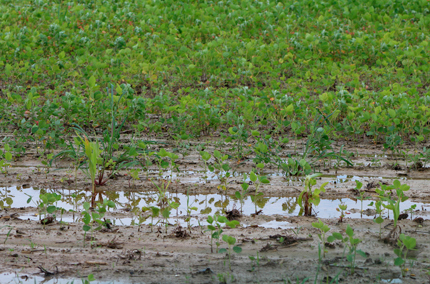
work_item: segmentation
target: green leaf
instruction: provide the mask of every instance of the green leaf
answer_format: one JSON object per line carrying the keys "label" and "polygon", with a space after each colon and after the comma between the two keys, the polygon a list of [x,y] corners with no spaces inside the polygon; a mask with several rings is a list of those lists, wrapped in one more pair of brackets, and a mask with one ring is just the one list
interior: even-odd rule
{"label": "green leaf", "polygon": [[231,135],[233,135],[237,133],[238,132],[233,130],[235,129],[232,127],[231,126],[228,130]]}
{"label": "green leaf", "polygon": [[260,134],[260,132],[255,130],[252,130],[251,132],[252,136],[259,136]]}
{"label": "green leaf", "polygon": [[152,215],[154,217],[158,216],[159,214],[160,209],[156,207],[151,207]]}
{"label": "green leaf", "polygon": [[289,106],[285,108],[285,112],[289,115],[291,115],[294,110],[294,106],[295,105],[291,104]]}
{"label": "green leaf", "polygon": [[343,240],[343,237],[341,233],[335,232],[331,234],[333,235],[332,236],[336,239],[339,240]]}
{"label": "green leaf", "polygon": [[233,251],[237,253],[241,253],[242,252],[242,248],[237,246],[234,246],[233,249]]}
{"label": "green leaf", "polygon": [[89,213],[85,213],[83,218],[82,220],[84,223],[88,225],[91,221],[91,217]]}
{"label": "green leaf", "polygon": [[228,243],[229,236],[227,235],[223,235],[222,238],[222,240]]}
{"label": "green leaf", "polygon": [[208,161],[211,157],[211,156],[208,152],[202,151],[201,150],[200,155],[201,155],[203,160],[206,161]]}
{"label": "green leaf", "polygon": [[247,183],[242,183],[242,185],[241,186],[244,191],[245,191],[249,188],[249,184]]}
{"label": "green leaf", "polygon": [[355,180],[356,184],[356,189],[360,190],[361,189],[363,184],[359,181],[357,180]]}
{"label": "green leaf", "polygon": [[352,237],[354,234],[353,230],[350,226],[349,224],[347,225],[346,234],[350,237]]}
{"label": "green leaf", "polygon": [[50,214],[54,213],[56,210],[56,206],[50,205],[52,206],[48,206],[47,208],[47,212]]}
{"label": "green leaf", "polygon": [[403,265],[405,262],[401,257],[399,257],[394,260],[394,265],[399,266]]}
{"label": "green leaf", "polygon": [[93,274],[89,274],[88,277],[88,281],[95,281],[95,278]]}
{"label": "green leaf", "polygon": [[214,220],[212,216],[208,216],[207,218],[207,222],[211,224],[212,224]]}
{"label": "green leaf", "polygon": [[91,228],[92,227],[86,224],[84,225],[83,226],[83,230],[86,232],[88,232]]}
{"label": "green leaf", "polygon": [[365,258],[367,258],[367,254],[363,251],[361,250],[356,250],[357,253],[361,256]]}
{"label": "green leaf", "polygon": [[159,152],[157,154],[161,157],[167,157],[168,156],[168,152],[163,148],[161,148]]}
{"label": "green leaf", "polygon": [[218,158],[219,160],[221,158],[221,154],[220,151],[216,150],[214,152],[214,157]]}
{"label": "green leaf", "polygon": [[399,180],[394,180],[393,184],[395,187],[396,188],[400,188],[400,184],[401,185]]}
{"label": "green leaf", "polygon": [[240,225],[240,222],[236,220],[231,220],[233,221],[227,221],[226,224],[228,226],[231,228],[235,228],[235,227]]}
{"label": "green leaf", "polygon": [[87,81],[89,87],[92,88],[94,88],[96,84],[96,80],[94,76],[91,76],[88,81],[88,83]]}
{"label": "green leaf", "polygon": [[5,159],[9,161],[12,160],[12,154],[10,152],[6,152],[5,155]]}
{"label": "green leaf", "polygon": [[234,245],[236,243],[236,239],[234,237],[228,236],[227,241],[229,245]]}
{"label": "green leaf", "polygon": [[250,179],[252,182],[256,182],[257,180],[257,175],[252,171],[250,174]]}
{"label": "green leaf", "polygon": [[319,218],[318,222],[312,222],[312,227],[319,229],[321,229],[324,225],[323,223]]}
{"label": "green leaf", "polygon": [[224,216],[218,216],[217,221],[217,222],[222,223],[227,223],[228,221],[228,219]]}
{"label": "green leaf", "polygon": [[172,202],[168,205],[173,209],[177,209],[178,208],[180,204],[176,202]]}
{"label": "green leaf", "polygon": [[227,253],[227,250],[225,248],[221,248],[219,251],[219,253]]}
{"label": "green leaf", "polygon": [[90,207],[90,203],[86,202],[84,202],[83,207],[86,211],[88,211]]}
{"label": "green leaf", "polygon": [[167,219],[168,218],[169,218],[171,212],[170,212],[169,208],[164,208],[166,209],[162,210],[162,216]]}

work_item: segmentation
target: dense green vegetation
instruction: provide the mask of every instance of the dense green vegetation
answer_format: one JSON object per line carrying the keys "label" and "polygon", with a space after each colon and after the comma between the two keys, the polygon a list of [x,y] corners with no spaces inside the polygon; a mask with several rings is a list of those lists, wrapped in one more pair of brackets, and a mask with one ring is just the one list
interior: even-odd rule
{"label": "dense green vegetation", "polygon": [[[430,93],[429,49],[430,4],[427,0],[379,1],[330,0],[326,1],[193,1],[93,0],[58,1],[0,0],[0,131],[26,135],[32,130],[30,139],[45,141],[48,148],[64,144],[63,132],[73,132],[69,126],[75,123],[90,132],[109,129],[113,110],[120,122],[127,117],[124,128],[132,132],[167,132],[176,137],[198,136],[220,130],[227,135],[247,135],[255,128],[268,134],[288,133],[294,136],[312,133],[315,125],[308,122],[323,116],[330,118],[319,125],[330,139],[360,139],[366,135],[390,149],[406,141],[418,143],[429,137],[430,130],[428,126]],[[115,107],[111,108],[110,86],[114,86],[115,100],[124,97]]]}

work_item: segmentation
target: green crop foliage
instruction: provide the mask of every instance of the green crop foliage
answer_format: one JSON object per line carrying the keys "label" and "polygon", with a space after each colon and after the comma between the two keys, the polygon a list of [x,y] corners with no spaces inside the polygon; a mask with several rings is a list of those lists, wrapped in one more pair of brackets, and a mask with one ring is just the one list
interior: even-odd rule
{"label": "green crop foliage", "polygon": [[[383,143],[386,150],[396,152],[398,145],[413,142],[416,148],[430,137],[430,129],[427,124],[430,115],[429,70],[429,2],[420,0],[384,3],[367,0],[358,2],[329,0],[324,2],[307,1],[226,1],[215,3],[187,1],[183,4],[173,1],[130,1],[52,2],[41,0],[13,0],[0,2],[0,81],[5,82],[0,97],[0,130],[17,134],[10,140],[20,146],[27,140],[36,142],[45,151],[66,146],[64,133],[74,134],[69,126],[73,123],[95,132],[107,129],[112,120],[112,111],[120,121],[127,118],[126,127],[137,133],[169,131],[176,137],[192,137],[220,130],[233,144],[236,159],[246,155],[245,143],[249,141],[251,131],[280,133],[298,137],[317,134],[318,144],[314,149],[318,155],[331,153],[328,142],[340,138],[357,140],[364,136]],[[312,128],[322,113],[329,120],[320,128]],[[112,85],[112,96],[105,95],[103,89]],[[112,97],[117,106],[112,109]]]}
{"label": "green crop foliage", "polygon": [[323,183],[318,189],[311,189],[316,183],[315,178],[321,176],[321,173],[317,173],[315,174],[306,176],[304,188],[300,194],[298,199],[298,203],[301,209],[298,215],[311,216],[312,214],[312,205],[317,206],[320,202],[320,196],[319,196],[321,192],[325,192],[325,187],[329,182]]}

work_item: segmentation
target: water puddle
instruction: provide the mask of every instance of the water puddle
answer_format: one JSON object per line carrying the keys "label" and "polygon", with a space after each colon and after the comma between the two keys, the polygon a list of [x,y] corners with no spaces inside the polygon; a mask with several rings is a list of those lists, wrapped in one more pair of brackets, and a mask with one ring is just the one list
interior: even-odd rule
{"label": "water puddle", "polygon": [[[228,196],[217,194],[205,194],[189,195],[178,193],[168,193],[164,196],[180,205],[177,209],[172,209],[170,217],[167,221],[174,224],[188,225],[185,221],[186,216],[191,215],[191,225],[196,226],[205,219],[207,215],[220,214],[233,209],[239,209],[246,217],[262,210],[261,214],[267,215],[298,216],[301,208],[297,203],[297,197],[247,196],[241,201],[234,196]],[[65,222],[76,222],[80,217],[79,211],[81,211],[84,202],[90,199],[89,193],[80,191],[68,190],[49,190],[33,188],[7,187],[0,189],[0,205],[7,207],[21,208],[30,207],[38,207],[41,201],[39,195],[50,193],[61,194],[61,199],[53,204],[58,208],[64,208],[62,216],[57,209],[56,218]],[[113,223],[125,225],[145,224],[161,222],[161,218],[148,218],[151,207],[163,207],[162,198],[158,192],[120,192],[108,191],[104,193],[104,197],[115,202],[116,209],[107,213],[106,217],[111,219]],[[375,218],[375,211],[368,205],[372,200],[363,200],[363,215],[361,215],[361,200],[347,198],[339,199],[322,199],[319,205],[313,208],[316,216],[322,218],[339,218],[340,214],[337,210],[339,204],[347,205],[346,218]],[[422,217],[426,220],[430,218],[429,204],[407,200],[401,203],[402,212],[415,204],[417,211],[412,215]],[[19,218],[33,220],[39,220],[41,216],[33,213],[24,213]],[[263,225],[269,227],[284,227],[286,223],[281,224],[269,222]]]}
{"label": "water puddle", "polygon": [[382,279],[381,282],[384,283],[395,283],[400,284],[398,283],[403,283],[401,279],[397,278],[393,279]]}

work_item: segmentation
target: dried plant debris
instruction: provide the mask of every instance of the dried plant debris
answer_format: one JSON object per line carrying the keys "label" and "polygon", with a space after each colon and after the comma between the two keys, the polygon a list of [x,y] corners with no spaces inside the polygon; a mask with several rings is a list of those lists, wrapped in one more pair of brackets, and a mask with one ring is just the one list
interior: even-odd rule
{"label": "dried plant debris", "polygon": [[424,223],[424,219],[421,217],[416,217],[413,221],[419,224],[423,224]]}
{"label": "dried plant debris", "polygon": [[119,258],[127,260],[140,260],[142,256],[142,252],[140,250],[136,249],[132,250],[128,250],[122,255],[118,255]]}
{"label": "dried plant debris", "polygon": [[55,219],[51,216],[49,216],[41,220],[41,224],[45,225],[53,223]]}
{"label": "dried plant debris", "polygon": [[226,211],[226,218],[230,221],[234,220],[238,220],[238,219],[243,216],[242,215],[239,210],[235,209],[230,210],[232,211]]}
{"label": "dried plant debris", "polygon": [[113,249],[122,249],[124,243],[120,242],[117,241],[117,237],[114,237],[113,239],[107,242],[103,243],[97,243],[95,246],[105,247]]}
{"label": "dried plant debris", "polygon": [[190,236],[187,231],[187,230],[182,227],[183,226],[178,226],[173,232],[174,236],[177,238],[183,238],[183,239],[188,237]]}
{"label": "dried plant debris", "polygon": [[56,266],[55,265],[56,270],[54,271],[49,271],[40,265],[38,267],[41,271],[42,272],[43,272],[45,276],[52,276],[59,273],[58,271],[58,267]]}
{"label": "dried plant debris", "polygon": [[269,251],[276,250],[278,249],[278,245],[273,245],[269,243],[268,242],[265,246],[260,249],[260,252],[265,252]]}
{"label": "dried plant debris", "polygon": [[284,246],[292,246],[296,245],[300,242],[308,241],[312,241],[314,239],[310,238],[300,238],[296,236],[286,235],[282,235],[278,234],[276,235],[272,235],[268,237],[271,239],[275,239],[281,244]]}

